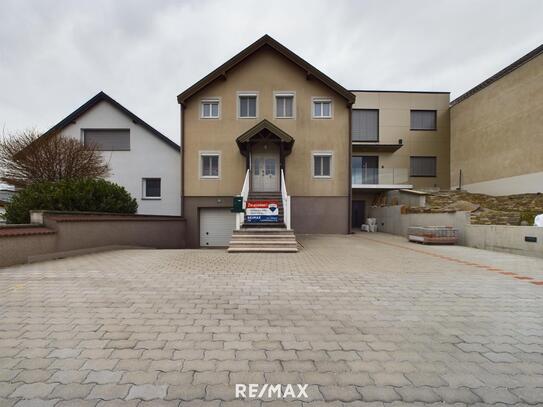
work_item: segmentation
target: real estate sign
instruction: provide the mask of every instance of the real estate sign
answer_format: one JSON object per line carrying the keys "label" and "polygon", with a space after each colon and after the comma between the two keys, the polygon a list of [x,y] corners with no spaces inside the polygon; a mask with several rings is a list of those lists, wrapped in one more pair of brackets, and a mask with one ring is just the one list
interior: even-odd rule
{"label": "real estate sign", "polygon": [[245,222],[249,223],[272,222],[278,222],[278,201],[248,201],[246,207]]}

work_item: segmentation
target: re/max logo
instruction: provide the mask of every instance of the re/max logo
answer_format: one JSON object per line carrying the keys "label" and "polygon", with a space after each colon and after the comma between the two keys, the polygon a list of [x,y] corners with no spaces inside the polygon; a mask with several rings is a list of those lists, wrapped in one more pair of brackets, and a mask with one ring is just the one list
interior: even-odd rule
{"label": "re/max logo", "polygon": [[289,384],[285,385],[277,384],[261,384],[263,385],[255,384],[235,384],[235,397],[238,398],[252,399],[273,398],[309,398],[306,392],[308,385],[306,384],[294,384],[296,385]]}

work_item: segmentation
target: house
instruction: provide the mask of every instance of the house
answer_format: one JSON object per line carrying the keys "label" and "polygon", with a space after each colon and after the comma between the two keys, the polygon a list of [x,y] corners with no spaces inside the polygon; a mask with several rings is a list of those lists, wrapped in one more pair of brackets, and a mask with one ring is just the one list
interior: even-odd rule
{"label": "house", "polygon": [[382,192],[400,189],[436,190],[449,188],[449,145],[450,141],[449,120],[449,92],[382,91],[352,90],[356,97],[352,110],[352,228],[359,228],[365,221],[367,209]]}
{"label": "house", "polygon": [[[233,228],[249,240],[249,230],[280,225],[297,233],[349,233],[352,226],[359,227],[364,218],[363,206],[373,199],[376,193],[391,189],[419,187],[449,188],[449,159],[448,93],[349,91],[271,37],[265,35],[179,95],[177,100],[181,106],[182,182],[183,214],[187,220],[187,240],[189,247],[227,246],[231,240]],[[232,197],[241,194],[246,211],[244,216],[231,213]],[[279,216],[272,215],[277,208]]]}
{"label": "house", "polygon": [[91,143],[97,146],[110,168],[108,180],[124,187],[137,201],[139,214],[168,215],[180,216],[181,208],[180,175],[179,171],[180,161],[180,149],[177,144],[155,129],[103,92],[100,92],[45,133],[42,137],[59,134],[77,139],[84,143]]}
{"label": "house", "polygon": [[451,118],[451,180],[453,188],[461,188],[470,192],[500,195],[543,192],[543,44],[451,102],[450,114]]}

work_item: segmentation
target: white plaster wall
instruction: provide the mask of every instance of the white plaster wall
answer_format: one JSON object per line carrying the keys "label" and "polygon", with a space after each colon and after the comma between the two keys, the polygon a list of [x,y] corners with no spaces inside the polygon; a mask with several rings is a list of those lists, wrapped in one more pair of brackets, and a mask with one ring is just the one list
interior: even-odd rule
{"label": "white plaster wall", "polygon": [[[463,185],[462,184],[462,189],[472,193],[480,193],[497,196],[517,194],[543,192],[543,172],[539,172],[504,178],[488,181]],[[452,189],[456,189],[458,185],[452,187]]]}
{"label": "white plaster wall", "polygon": [[[91,128],[97,129],[102,128],[108,129],[117,128],[130,129],[130,151],[115,151],[102,153],[111,170],[108,180],[123,186],[138,201],[138,213],[143,214],[170,215],[180,215],[181,211],[180,170],[180,152],[176,150],[139,125],[132,122],[130,118],[106,102],[102,101],[77,119],[76,123],[69,125],[62,131],[63,135],[82,140],[82,129]],[[161,178],[161,188],[162,200],[142,200],[142,178]]]}

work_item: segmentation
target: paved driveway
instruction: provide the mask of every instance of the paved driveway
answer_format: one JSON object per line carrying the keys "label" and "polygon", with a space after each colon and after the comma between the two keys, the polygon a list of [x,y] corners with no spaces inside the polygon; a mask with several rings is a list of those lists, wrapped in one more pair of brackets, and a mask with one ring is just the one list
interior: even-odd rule
{"label": "paved driveway", "polygon": [[543,260],[456,247],[432,247],[410,244],[396,237],[379,234],[350,236],[307,236],[300,239],[304,247],[299,254],[267,255],[235,254],[209,250],[163,251],[148,250],[111,252],[0,270],[0,406],[49,405],[53,406],[160,405],[259,405],[261,401],[235,401],[234,384],[308,384],[307,396],[289,405],[330,401],[379,406],[411,403],[543,404],[543,284]]}

